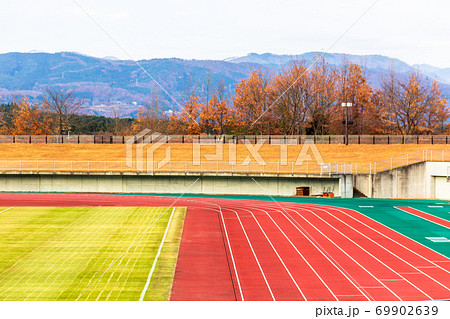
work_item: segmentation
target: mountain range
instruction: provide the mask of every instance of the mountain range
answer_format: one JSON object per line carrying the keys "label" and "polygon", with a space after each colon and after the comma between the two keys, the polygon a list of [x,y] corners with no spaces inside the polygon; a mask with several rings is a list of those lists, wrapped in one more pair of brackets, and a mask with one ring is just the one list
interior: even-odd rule
{"label": "mountain range", "polygon": [[[120,60],[112,56],[99,58],[72,52],[48,53],[41,52],[23,53],[12,52],[0,54],[0,103],[5,103],[26,95],[32,100],[40,100],[46,87],[60,87],[73,90],[76,96],[85,100],[85,112],[98,115],[110,115],[114,112],[123,116],[135,116],[140,105],[151,99],[151,94],[157,90],[160,100],[169,109],[178,110],[187,91],[195,85],[200,93],[204,91],[209,80],[213,86],[222,80],[230,95],[236,83],[247,77],[256,69],[266,73],[276,74],[294,60],[310,62],[320,52],[311,52],[298,55],[277,55],[269,53],[261,54],[252,53],[242,57],[237,57],[224,60],[186,60],[175,58],[155,59],[134,61],[128,60]],[[418,65],[409,65],[401,60],[379,55],[355,55],[331,53],[324,53],[324,57],[329,64],[339,67],[347,59],[362,66],[373,87],[378,87],[381,79],[393,67],[400,76],[405,76],[412,71],[419,71],[428,81],[437,80],[444,94],[450,97],[450,68],[444,69],[424,64]]]}

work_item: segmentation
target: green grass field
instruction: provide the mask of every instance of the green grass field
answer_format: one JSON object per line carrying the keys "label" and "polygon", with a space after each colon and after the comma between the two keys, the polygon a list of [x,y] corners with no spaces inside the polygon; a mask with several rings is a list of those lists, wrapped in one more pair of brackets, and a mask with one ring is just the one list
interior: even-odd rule
{"label": "green grass field", "polygon": [[[185,208],[123,207],[17,207],[13,208],[3,207],[0,211],[0,300],[139,300],[148,280],[151,269],[167,228],[167,234],[148,287],[143,300],[169,300],[185,214]],[[173,211],[173,216],[168,229],[167,226]]]}

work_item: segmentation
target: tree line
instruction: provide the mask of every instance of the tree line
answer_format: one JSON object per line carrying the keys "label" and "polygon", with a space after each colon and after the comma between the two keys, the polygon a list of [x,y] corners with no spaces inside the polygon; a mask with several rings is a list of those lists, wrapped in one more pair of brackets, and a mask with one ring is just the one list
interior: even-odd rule
{"label": "tree line", "polygon": [[[392,68],[388,76],[381,79],[380,88],[375,89],[371,86],[360,65],[346,61],[338,68],[330,66],[322,57],[318,56],[310,63],[294,62],[279,74],[271,76],[255,70],[250,77],[236,84],[234,96],[226,97],[221,83],[207,95],[201,94],[194,90],[189,92],[181,113],[173,114],[170,119],[170,130],[185,134],[259,134],[310,135],[343,134],[347,111],[350,118],[349,134],[393,134],[404,135],[449,133],[450,127],[447,122],[450,117],[447,98],[443,96],[436,82],[431,82],[422,78],[419,73],[412,73],[407,77],[401,77]],[[341,103],[351,103],[351,107],[346,110]]]}
{"label": "tree line", "polygon": [[[295,61],[278,74],[272,75],[256,70],[247,78],[236,84],[231,94],[222,81],[215,85],[209,76],[203,84],[188,82],[181,110],[174,112],[169,110],[157,91],[151,92],[148,102],[140,108],[136,118],[121,118],[117,113],[110,117],[83,115],[81,111],[83,102],[73,96],[72,92],[47,88],[45,97],[39,102],[31,103],[27,98],[0,107],[0,135],[61,135],[70,132],[74,134],[98,134],[129,135],[137,133],[146,128],[156,132],[168,134],[240,134],[257,135],[261,134],[314,135],[343,134],[347,111],[350,119],[349,134],[363,135],[390,134],[406,135],[427,134],[450,134],[448,99],[443,96],[436,82],[430,82],[414,72],[407,77],[398,75],[393,69],[380,82],[379,88],[373,89],[360,65],[346,61],[339,67],[330,66],[322,57],[316,56],[311,63]],[[343,107],[341,103],[351,103],[350,108]]]}

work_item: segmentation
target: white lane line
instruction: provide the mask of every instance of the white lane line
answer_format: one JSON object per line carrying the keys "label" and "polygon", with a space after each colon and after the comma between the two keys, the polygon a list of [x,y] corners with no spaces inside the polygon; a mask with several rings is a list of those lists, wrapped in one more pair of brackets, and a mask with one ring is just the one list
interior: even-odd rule
{"label": "white lane line", "polygon": [[[356,221],[375,232],[381,235],[386,238],[419,257],[434,265],[444,271],[450,274],[450,271],[440,266],[434,262],[420,254],[408,247],[400,243],[389,236],[376,229],[372,227],[355,217],[336,207],[328,206],[323,206],[323,207],[335,210],[340,212]],[[365,218],[373,222],[375,222],[381,225],[385,228],[415,243],[428,250],[449,260],[448,257],[438,252],[433,250],[426,246],[414,240],[387,226],[383,224],[381,224],[377,221],[367,216],[362,214],[358,211],[346,208],[347,211],[351,212],[356,213],[361,217]]]}
{"label": "white lane line", "polygon": [[261,273],[268,289],[273,301],[276,301],[271,288],[266,277],[261,265],[260,264],[259,259],[258,259],[251,243],[239,216],[239,215],[236,210],[230,209],[229,210],[234,212],[237,218],[245,236],[258,266]]}
{"label": "white lane line", "polygon": [[282,264],[292,281],[303,298],[306,302],[306,298],[304,294],[298,285],[293,276],[286,265],[284,261],[281,257],[269,238],[252,211],[247,209],[243,209],[249,212],[251,212],[250,213],[260,229],[264,235],[266,239]]}
{"label": "white lane line", "polygon": [[147,291],[152,278],[152,276],[156,267],[157,262],[159,257],[169,229],[174,213],[176,208],[174,206],[170,217],[164,234],[162,240],[155,258],[149,274],[144,288],[140,296],[140,297],[139,301],[143,301],[144,298]]}
{"label": "white lane line", "polygon": [[228,235],[227,230],[224,219],[222,211],[222,209],[219,205],[220,210],[220,214],[222,222],[224,227],[225,235],[230,253],[236,278],[237,280],[239,291],[241,296],[241,300],[244,301],[244,298],[241,285],[240,282],[236,266],[233,253],[231,247],[231,246]]}
{"label": "white lane line", "polygon": [[375,206],[358,206],[361,208],[372,208]]}
{"label": "white lane line", "polygon": [[15,207],[10,207],[2,211],[0,211],[0,214],[10,210],[14,208]]}
{"label": "white lane line", "polygon": [[[408,280],[398,272],[371,253],[339,230],[330,224],[322,218],[312,211],[311,211],[315,216],[331,227],[337,232],[350,241],[382,265],[397,275],[417,290],[425,296],[431,300],[434,299],[426,293],[424,291]],[[324,209],[318,208],[314,209],[320,210],[326,213],[332,217],[336,219],[351,229],[391,254],[411,267],[419,271],[421,271],[404,260],[394,253],[385,248],[380,244],[375,241],[353,227],[339,219],[328,211]],[[429,276],[422,272],[425,275],[438,283],[442,285],[442,284]],[[448,289],[445,285],[444,287]]]}
{"label": "white lane line", "polygon": [[[448,290],[450,290],[449,288],[433,277],[425,273],[393,252],[386,248],[382,245],[355,228],[340,219],[333,214],[326,210],[321,208],[315,208],[318,210],[326,212],[330,216],[334,218],[351,229],[372,242],[384,250],[403,262],[409,266],[415,269],[441,286]],[[385,266],[391,270],[396,273],[407,282],[416,289],[429,298],[432,299],[431,297],[418,287],[414,284],[406,279],[402,275],[385,264],[380,260],[371,254],[367,252],[370,255],[376,259]],[[315,215],[319,218],[322,219],[322,218],[313,213]],[[367,250],[360,247],[365,251]],[[349,240],[353,241],[349,237]],[[339,233],[341,232],[336,229]],[[325,220],[324,222],[328,224]],[[347,236],[343,235],[344,236],[348,238]]]}
{"label": "white lane line", "polygon": [[[440,223],[419,215],[407,211],[399,207],[395,206],[394,207],[394,208],[411,215],[422,219],[440,226],[443,227],[450,229],[449,227]],[[447,220],[434,215],[420,210],[413,207],[408,206],[406,207],[417,211],[426,215],[429,215],[432,219],[433,217],[436,218],[438,220],[442,221],[442,223],[448,223],[449,221]]]}
{"label": "white lane line", "polygon": [[[330,238],[326,235],[306,218],[299,213],[296,209],[287,208],[287,210],[294,212],[314,228],[324,237],[337,248],[355,263],[363,270],[367,273],[374,279],[380,283],[383,286],[398,299],[401,300],[401,298],[397,295],[389,288],[385,285],[373,274],[369,271],[346,251],[338,245]],[[353,285],[365,296],[364,292],[359,289],[363,287],[360,287],[354,283],[355,279],[353,279],[353,281],[345,273],[330,260],[330,261],[349,281]],[[312,212],[311,210],[304,208],[299,208],[307,211]]]}
{"label": "white lane line", "polygon": [[[290,220],[287,216],[288,214],[292,219],[292,216],[285,211],[285,213],[275,208],[270,208],[277,212],[281,213],[297,230],[299,232],[310,241],[319,252],[339,271],[355,288],[361,292],[364,297],[369,300],[373,299],[371,296],[370,298],[362,291],[361,291],[360,287],[356,284],[344,273],[342,269],[335,264],[330,258],[331,256],[325,252],[320,248],[314,243],[309,239],[310,235],[308,233],[308,237]],[[278,229],[289,242],[294,249],[296,250],[299,255],[311,269],[322,282],[332,295],[333,295],[337,301],[338,299],[336,296],[326,284],[312,266],[301,253],[276,222],[270,215],[268,211],[257,207],[254,208],[264,212],[268,216]],[[296,212],[297,211],[287,208],[292,211]]]}
{"label": "white lane line", "polygon": [[[294,249],[295,249],[297,253],[309,267],[319,279],[325,287],[335,299],[336,301],[340,301],[337,297],[326,283],[322,278],[312,266],[305,257],[299,250],[286,234],[274,220],[270,215],[270,214],[266,212],[267,215],[272,221],[283,235],[289,242]],[[323,253],[311,240],[307,235],[284,214],[279,210],[275,208],[271,208],[278,212],[282,213],[283,217],[287,219],[309,242],[320,252],[323,254]],[[325,255],[324,256],[334,265]]]}
{"label": "white lane line", "polygon": [[430,208],[443,208],[443,206],[427,206]]}

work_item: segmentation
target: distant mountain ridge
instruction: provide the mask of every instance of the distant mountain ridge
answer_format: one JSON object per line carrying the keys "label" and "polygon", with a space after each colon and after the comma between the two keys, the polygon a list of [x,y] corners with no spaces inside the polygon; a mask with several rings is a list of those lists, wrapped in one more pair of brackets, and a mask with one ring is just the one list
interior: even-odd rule
{"label": "distant mountain ridge", "polygon": [[[11,53],[0,54],[0,102],[7,102],[18,96],[26,95],[37,100],[46,87],[58,86],[74,90],[76,95],[86,100],[89,113],[109,115],[113,106],[118,109],[122,115],[135,115],[139,105],[150,99],[150,93],[158,87],[146,73],[147,72],[179,103],[175,102],[159,88],[161,101],[173,109],[178,109],[189,86],[196,85],[198,91],[202,92],[209,77],[213,85],[222,80],[231,93],[236,83],[249,76],[254,69],[259,69],[264,72],[277,73],[293,60],[309,61],[320,52],[312,52],[296,55],[257,54],[253,53],[243,57],[230,58],[223,61],[217,60],[186,60],[174,58],[143,60],[137,61],[145,70],[144,72],[134,61],[118,59],[114,57],[99,58],[72,52],[48,53],[39,52],[33,53]],[[325,53],[324,57],[330,65],[341,66],[345,58],[363,66],[372,85],[377,87],[381,77],[386,74],[392,65],[399,74],[406,74],[417,68],[427,79],[439,81],[442,89],[446,94],[450,92],[450,69],[443,69],[427,65],[411,66],[400,60],[378,55],[363,56],[331,53]]]}

